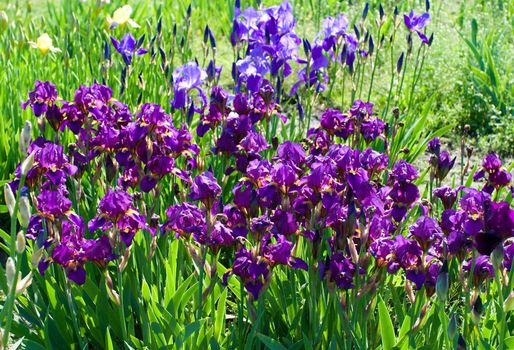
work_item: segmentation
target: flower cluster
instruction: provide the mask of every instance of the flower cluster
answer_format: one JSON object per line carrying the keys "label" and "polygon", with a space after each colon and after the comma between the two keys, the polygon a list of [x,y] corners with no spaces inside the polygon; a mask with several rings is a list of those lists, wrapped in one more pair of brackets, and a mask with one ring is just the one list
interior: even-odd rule
{"label": "flower cluster", "polygon": [[[113,98],[111,89],[103,85],[81,86],[75,93],[73,101],[59,100],[56,87],[52,83],[36,81],[35,87],[22,107],[31,106],[35,115],[43,122],[37,123],[43,128],[46,122],[54,130],[55,142],[40,137],[32,141],[26,152],[34,157],[33,165],[22,175],[21,163],[16,172],[16,177],[10,184],[13,191],[17,191],[23,175],[24,186],[21,193],[30,197],[37,212],[30,218],[27,229],[27,238],[34,240],[47,252],[38,264],[42,274],[51,262],[62,265],[70,279],[81,285],[85,280],[84,264],[89,261],[104,267],[131,246],[133,240],[138,232],[143,230],[155,234],[156,226],[147,224],[146,215],[151,218],[153,213],[138,209],[137,201],[142,197],[139,192],[159,191],[158,184],[167,175],[175,176],[186,183],[191,182],[190,172],[196,165],[197,146],[192,143],[192,136],[184,127],[176,128],[171,117],[159,105],[145,103],[134,117],[128,107]],[[93,217],[81,216],[78,211],[82,202],[91,198],[89,194],[83,193],[81,183],[89,175],[88,183],[95,189],[95,193],[102,192],[106,195],[99,201],[97,214]],[[75,137],[75,142],[62,146],[59,135],[69,130]]]}

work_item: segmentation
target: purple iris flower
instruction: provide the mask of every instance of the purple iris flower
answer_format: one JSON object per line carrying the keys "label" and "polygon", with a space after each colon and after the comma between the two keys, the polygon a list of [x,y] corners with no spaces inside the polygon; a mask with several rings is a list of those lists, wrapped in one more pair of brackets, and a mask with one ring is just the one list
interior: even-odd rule
{"label": "purple iris flower", "polygon": [[348,19],[344,14],[340,14],[335,18],[330,16],[324,19],[322,25],[322,29],[316,37],[316,41],[321,40],[323,48],[326,52],[334,49],[339,39],[345,34],[349,24]]}
{"label": "purple iris flower", "polygon": [[437,137],[433,137],[427,144],[427,151],[432,154],[438,155],[440,152],[441,146],[441,142],[439,138]]}
{"label": "purple iris flower", "polygon": [[29,92],[29,99],[21,105],[22,109],[26,109],[29,104],[31,106],[36,117],[40,116],[48,110],[49,106],[53,105],[53,104],[57,98],[58,93],[56,87],[52,83],[48,82],[36,81],[34,90]]}
{"label": "purple iris flower", "polygon": [[37,208],[40,213],[52,221],[59,217],[63,216],[71,209],[72,203],[67,197],[67,192],[63,189],[56,190],[44,190],[38,195],[37,200]]}
{"label": "purple iris flower", "polygon": [[328,67],[329,61],[327,57],[323,53],[323,48],[320,46],[316,46],[312,48],[310,57],[309,68],[309,73],[307,73],[307,66],[297,71],[298,80],[292,87],[290,91],[290,95],[295,95],[297,91],[301,86],[305,86],[307,88],[314,87],[316,92],[324,91],[325,85],[328,81],[328,75],[325,73],[324,68]]}
{"label": "purple iris flower", "polygon": [[177,237],[181,236],[187,239],[192,235],[195,237],[199,237],[204,234],[207,229],[205,217],[203,211],[196,206],[187,202],[169,207],[166,211],[167,220],[163,225],[164,229],[176,232]]}
{"label": "purple iris flower", "polygon": [[350,289],[354,287],[353,280],[356,271],[356,267],[352,262],[351,258],[345,257],[342,252],[335,252],[328,258],[326,263],[322,265],[321,274],[326,274],[329,281],[335,284],[338,288],[343,289]]}
{"label": "purple iris flower", "polygon": [[433,193],[434,197],[439,198],[443,204],[444,209],[448,209],[452,208],[457,198],[457,192],[450,187],[445,186],[445,187],[438,188],[434,189]]}
{"label": "purple iris flower", "polygon": [[88,224],[89,231],[92,232],[98,229],[105,231],[114,227],[119,231],[120,237],[127,247],[130,246],[135,235],[138,231],[147,228],[146,221],[144,217],[132,206],[132,196],[124,190],[117,190],[113,191],[109,190],[107,194],[100,200],[98,214]]}
{"label": "purple iris flower", "polygon": [[367,148],[359,154],[359,161],[362,167],[369,172],[370,177],[374,175],[380,173],[387,168],[389,159],[387,155],[376,151],[371,148]]}
{"label": "purple iris flower", "polygon": [[142,43],[137,43],[134,37],[130,33],[126,33],[123,38],[119,41],[115,38],[111,36],[111,41],[116,50],[121,54],[124,61],[127,65],[130,65],[132,61],[132,56],[135,55],[140,56],[149,52],[146,49],[138,47]]}
{"label": "purple iris flower", "polygon": [[424,250],[426,251],[433,242],[437,240],[442,240],[443,234],[436,220],[430,217],[424,216],[420,216],[413,225],[410,226],[409,230],[411,237],[417,240]]}
{"label": "purple iris flower", "polygon": [[207,171],[195,177],[191,186],[191,191],[189,195],[190,199],[195,201],[198,200],[203,202],[209,209],[212,205],[213,201],[221,195],[222,190],[212,172],[211,171]]}
{"label": "purple iris flower", "polygon": [[272,267],[278,264],[289,266],[295,268],[299,268],[304,270],[308,269],[307,265],[302,259],[293,257],[291,254],[293,249],[293,243],[287,240],[285,236],[279,234],[276,238],[276,243],[272,243],[273,239],[271,233],[262,238],[261,245],[261,255],[269,261],[271,267]]}
{"label": "purple iris flower", "polygon": [[508,186],[511,182],[512,178],[512,174],[507,171],[502,165],[502,161],[496,153],[492,152],[485,156],[482,162],[482,168],[473,175],[474,180],[476,181],[482,178],[487,174],[487,181],[483,189],[484,192],[491,194],[495,189],[499,189]]}
{"label": "purple iris flower", "polygon": [[282,160],[288,162],[298,168],[303,164],[306,158],[306,154],[303,148],[300,144],[289,141],[286,141],[277,147],[277,158]]}
{"label": "purple iris flower", "polygon": [[116,258],[116,256],[113,252],[107,236],[103,235],[98,240],[85,239],[74,234],[64,235],[61,241],[54,248],[51,255],[53,262],[62,266],[65,270],[67,277],[71,280],[80,285],[84,284],[86,279],[86,272],[83,265],[88,261],[92,261],[104,266],[106,266],[107,262]]}
{"label": "purple iris flower", "polygon": [[174,98],[171,102],[172,106],[176,109],[184,108],[189,106],[189,102],[188,95],[191,91],[196,90],[201,98],[203,105],[201,109],[194,110],[199,113],[203,111],[203,109],[207,104],[207,100],[201,86],[207,77],[207,73],[194,62],[190,62],[175,69],[173,73]]}
{"label": "purple iris flower", "polygon": [[211,237],[209,238],[207,243],[213,250],[215,254],[217,253],[222,246],[231,246],[235,242],[235,238],[232,229],[225,224],[221,223],[220,221],[216,221],[213,226],[211,233]]}
{"label": "purple iris flower", "polygon": [[245,288],[250,294],[254,300],[257,300],[263,288],[269,284],[270,274],[270,268],[266,261],[260,257],[255,255],[250,251],[243,248],[235,252],[235,259],[231,269],[226,272],[223,277],[223,281],[226,286],[227,280],[230,275],[234,274],[240,277],[243,283]]}
{"label": "purple iris flower", "polygon": [[507,271],[510,271],[512,267],[512,263],[514,262],[514,242],[510,242],[507,246],[504,247],[504,252],[503,250],[504,258],[503,265],[506,270],[507,268]]}
{"label": "purple iris flower", "polygon": [[422,31],[424,27],[430,23],[430,13],[424,13],[418,16],[415,15],[414,11],[410,11],[409,15],[404,14],[404,22],[407,28],[411,32],[416,32],[424,44],[428,44],[429,40],[426,36]]}
{"label": "purple iris flower", "polygon": [[477,287],[481,285],[485,280],[494,278],[495,273],[493,265],[490,260],[489,256],[485,255],[481,255],[474,259],[470,258],[463,263],[463,271],[470,271],[474,263],[473,272],[473,284]]}
{"label": "purple iris flower", "polygon": [[364,139],[367,143],[374,141],[378,137],[384,133],[385,125],[381,119],[377,118],[369,118],[368,120],[364,120],[361,124],[360,131]]}

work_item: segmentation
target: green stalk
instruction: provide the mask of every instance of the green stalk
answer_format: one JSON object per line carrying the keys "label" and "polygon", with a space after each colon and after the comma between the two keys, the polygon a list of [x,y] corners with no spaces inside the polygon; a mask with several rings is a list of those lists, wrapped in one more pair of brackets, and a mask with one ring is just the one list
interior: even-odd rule
{"label": "green stalk", "polygon": [[397,90],[396,97],[398,101],[398,105],[399,103],[400,97],[403,86],[404,81],[406,73],[408,66],[408,62],[410,54],[408,52],[405,56],[405,60],[403,65],[402,70],[400,82]]}
{"label": "green stalk", "polygon": [[203,305],[202,300],[203,299],[202,295],[203,289],[203,285],[205,274],[204,268],[207,255],[207,249],[202,249],[204,250],[202,254],[202,263],[200,267],[199,283],[198,292],[198,305],[196,315],[196,321],[197,321],[201,318],[202,314],[202,309]]}
{"label": "green stalk", "polygon": [[14,209],[11,218],[11,223],[10,234],[11,238],[10,251],[10,257],[16,259],[14,279],[7,298],[7,306],[3,308],[0,318],[0,327],[6,311],[7,313],[6,317],[7,317],[5,326],[3,331],[2,342],[3,346],[7,347],[9,338],[9,334],[12,322],[14,305],[16,294],[17,283],[21,265],[21,256],[17,253],[16,246],[17,215],[20,199],[20,194],[25,182],[26,175],[22,174],[16,193]]}
{"label": "green stalk", "polygon": [[[500,345],[499,349],[502,350],[507,349],[505,342],[506,334],[506,313],[503,309],[501,313],[500,326],[500,331],[499,335]],[[500,299],[499,301],[501,306],[505,305],[504,304],[503,287],[499,276],[499,272],[495,272],[495,279],[497,286],[497,291]]]}
{"label": "green stalk", "polygon": [[373,61],[373,66],[371,78],[368,92],[367,101],[370,101],[372,89],[374,83],[374,79],[377,63],[378,65],[378,60],[379,58],[380,46],[377,50],[374,62]]}
{"label": "green stalk", "polygon": [[[409,100],[407,110],[409,113],[413,99],[413,97],[416,85],[420,75],[421,75],[421,68],[423,68],[419,66],[419,58],[421,51],[422,47],[424,47],[424,46],[423,42],[418,49],[416,60],[415,67],[413,75],[413,80],[409,96]],[[425,55],[426,54],[423,54],[422,61],[424,61]],[[418,72],[418,68],[420,68],[419,70]]]}
{"label": "green stalk", "polygon": [[123,339],[122,339],[124,346],[123,346],[125,349],[125,341],[127,338],[127,330],[125,322],[124,298],[123,293],[123,287],[122,272],[118,265],[117,271],[118,279],[118,289],[120,300],[119,310],[119,314],[122,332],[122,335]]}
{"label": "green stalk", "polygon": [[80,347],[81,350],[89,348],[87,342],[84,342],[77,320],[78,318],[78,314],[74,300],[72,294],[72,292],[69,281],[70,280],[66,279],[66,285],[67,299],[69,307],[72,313],[71,317],[72,317],[73,326],[77,335],[78,340]]}

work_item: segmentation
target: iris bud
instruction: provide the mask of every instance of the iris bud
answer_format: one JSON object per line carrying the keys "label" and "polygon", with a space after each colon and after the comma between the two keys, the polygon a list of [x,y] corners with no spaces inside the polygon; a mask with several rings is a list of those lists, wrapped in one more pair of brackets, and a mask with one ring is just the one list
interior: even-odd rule
{"label": "iris bud", "polygon": [[22,176],[27,174],[27,173],[32,167],[34,163],[34,152],[32,152],[32,153],[28,155],[26,159],[22,162],[20,171]]}
{"label": "iris bud", "polygon": [[466,350],[466,345],[465,340],[462,335],[463,334],[459,334],[458,342],[457,346],[457,350]]}
{"label": "iris bud", "polygon": [[481,315],[483,311],[483,306],[480,295],[478,295],[474,303],[473,304],[471,312],[471,318],[474,323],[478,325],[479,324]]}
{"label": "iris bud", "polygon": [[448,333],[449,339],[453,339],[455,335],[457,328],[457,324],[456,317],[454,313],[452,313],[452,314],[449,321],[448,328]]}
{"label": "iris bud", "polygon": [[0,28],[3,30],[7,29],[8,25],[8,17],[5,11],[0,11]]}
{"label": "iris bud", "polygon": [[31,214],[30,205],[29,201],[27,197],[24,197],[20,198],[19,208],[21,223],[22,227],[25,228],[27,227],[30,219]]}
{"label": "iris bud", "polygon": [[11,188],[9,184],[5,184],[4,188],[5,202],[11,217],[14,215],[14,212],[16,200]]}
{"label": "iris bud", "polygon": [[442,266],[436,281],[436,293],[439,300],[444,303],[446,301],[448,292],[448,269],[447,262],[445,261]]}
{"label": "iris bud", "polygon": [[506,299],[503,306],[504,308],[504,312],[506,313],[514,310],[514,291],[512,291],[508,297]]}
{"label": "iris bud", "polygon": [[23,155],[26,155],[28,150],[29,144],[30,146],[31,136],[32,126],[30,121],[26,121],[20,135],[20,150]]}
{"label": "iris bud", "polygon": [[29,273],[29,274],[22,279],[20,280],[18,280],[16,287],[16,294],[18,295],[22,293],[31,285],[32,281],[32,272]]}
{"label": "iris bud", "polygon": [[14,259],[11,257],[10,256],[7,260],[6,265],[6,280],[9,291],[10,290],[12,286],[14,281],[15,269],[16,269]]}

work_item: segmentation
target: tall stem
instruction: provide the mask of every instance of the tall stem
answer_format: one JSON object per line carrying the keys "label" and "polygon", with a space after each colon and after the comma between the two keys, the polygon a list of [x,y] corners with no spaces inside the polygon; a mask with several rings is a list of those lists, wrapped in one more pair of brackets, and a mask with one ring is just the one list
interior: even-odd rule
{"label": "tall stem", "polygon": [[87,349],[87,342],[84,342],[84,340],[80,331],[80,330],[77,319],[78,319],[78,314],[74,300],[72,295],[72,291],[68,280],[66,280],[66,285],[67,297],[68,305],[72,313],[72,318],[73,326],[75,330],[81,350]]}
{"label": "tall stem", "polygon": [[120,300],[119,311],[120,323],[122,331],[123,343],[127,338],[127,330],[125,320],[124,300],[123,285],[123,278],[122,271],[118,265],[117,271],[118,279],[118,289]]}
{"label": "tall stem", "polygon": [[21,189],[23,188],[26,176],[22,174],[16,194],[13,212],[11,216],[10,239],[11,237],[10,248],[10,255],[15,261],[15,272],[11,288],[10,288],[6,303],[0,315],[0,327],[5,315],[7,317],[2,337],[2,344],[6,349],[8,345],[9,335],[13,317],[14,301],[15,303],[17,285],[21,264],[21,258],[16,249],[17,214],[19,206]]}

